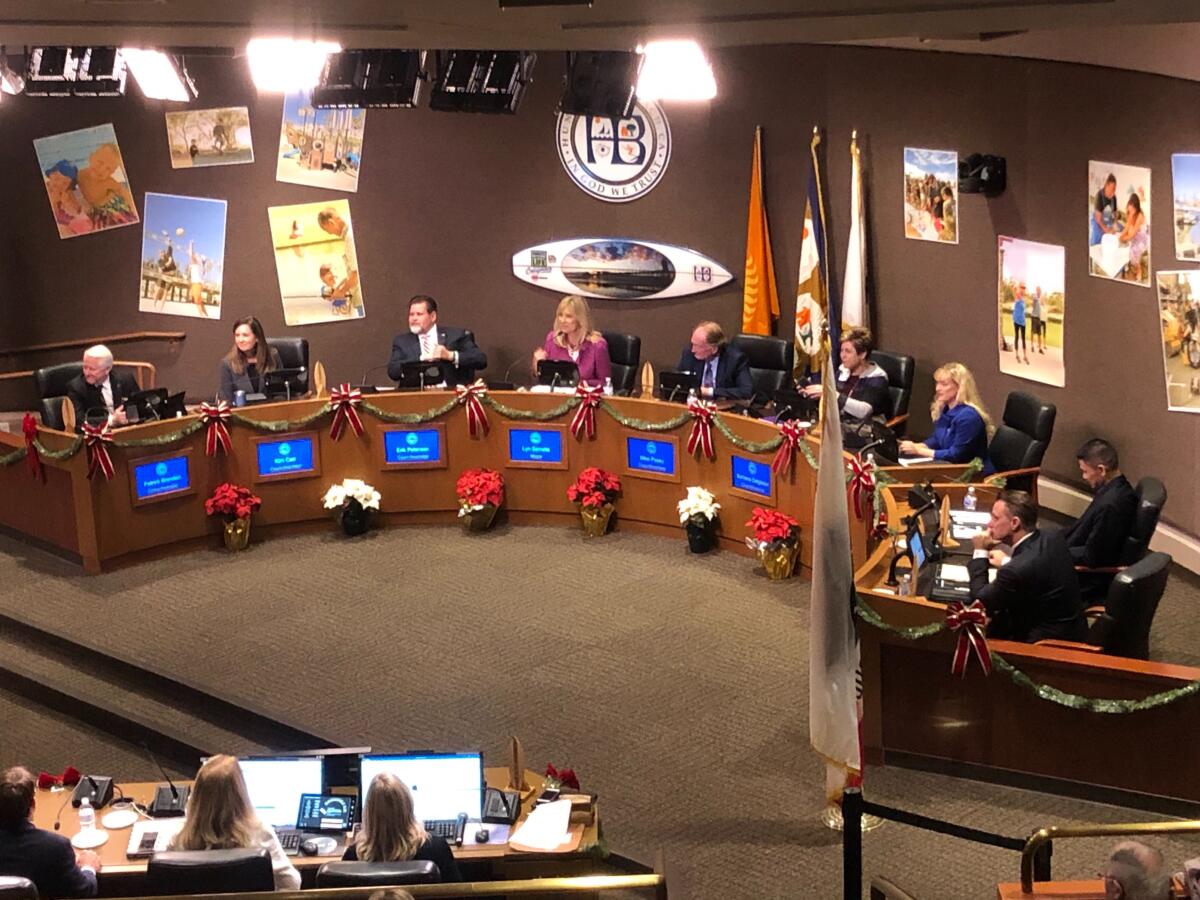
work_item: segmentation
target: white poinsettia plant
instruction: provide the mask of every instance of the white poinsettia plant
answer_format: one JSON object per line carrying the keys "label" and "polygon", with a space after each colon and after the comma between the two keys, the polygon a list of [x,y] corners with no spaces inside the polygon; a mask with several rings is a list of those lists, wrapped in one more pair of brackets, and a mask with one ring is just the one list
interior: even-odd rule
{"label": "white poinsettia plant", "polygon": [[694,517],[701,516],[710,521],[716,518],[720,509],[720,504],[716,502],[715,497],[710,491],[698,486],[688,486],[687,495],[683,500],[679,501],[677,506],[681,524],[685,524]]}
{"label": "white poinsettia plant", "polygon": [[330,486],[323,498],[324,507],[328,509],[334,509],[345,506],[349,501],[354,500],[361,504],[365,509],[379,509],[381,494],[372,486],[359,479],[345,479],[341,483]]}

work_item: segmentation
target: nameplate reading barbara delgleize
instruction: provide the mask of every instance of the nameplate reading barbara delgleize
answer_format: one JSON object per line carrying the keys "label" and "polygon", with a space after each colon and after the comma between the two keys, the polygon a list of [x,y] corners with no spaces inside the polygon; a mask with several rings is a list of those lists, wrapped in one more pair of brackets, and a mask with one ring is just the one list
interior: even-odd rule
{"label": "nameplate reading barbara delgleize", "polygon": [[134,485],[137,499],[142,500],[184,492],[190,489],[189,459],[185,454],[167,458],[160,458],[155,461],[134,465]]}
{"label": "nameplate reading barbara delgleize", "polygon": [[314,452],[313,439],[309,437],[291,437],[276,441],[260,441],[257,446],[257,457],[258,473],[260,477],[309,472],[314,470]]}
{"label": "nameplate reading barbara delgleize", "polygon": [[773,497],[772,471],[769,463],[742,457],[735,454],[731,456],[731,486],[736,489],[768,499]]}
{"label": "nameplate reading barbara delgleize", "polygon": [[512,462],[554,464],[563,463],[563,435],[562,430],[518,428],[514,427],[509,429],[509,455]]}

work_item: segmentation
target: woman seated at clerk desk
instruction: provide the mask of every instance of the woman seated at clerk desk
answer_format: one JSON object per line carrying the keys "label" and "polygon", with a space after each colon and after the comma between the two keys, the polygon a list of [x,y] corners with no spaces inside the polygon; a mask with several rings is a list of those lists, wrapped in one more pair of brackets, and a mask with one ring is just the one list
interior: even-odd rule
{"label": "woman seated at clerk desk", "polygon": [[276,890],[299,890],[301,883],[299,873],[286,856],[273,829],[260,821],[251,805],[237,757],[219,754],[211,758],[200,768],[188,797],[184,823],[180,831],[168,844],[168,850],[200,850],[250,848],[262,848],[269,851]]}
{"label": "woman seated at clerk desk", "polygon": [[380,773],[373,778],[368,788],[360,831],[356,840],[344,853],[343,859],[347,861],[396,862],[416,859],[430,861],[437,864],[442,882],[461,882],[462,878],[449,845],[444,838],[427,833],[414,814],[414,803],[410,790],[399,778],[389,773]]}
{"label": "woman seated at clerk desk", "polygon": [[234,345],[229,354],[220,362],[218,399],[233,404],[235,391],[241,390],[250,393],[260,392],[262,387],[262,377],[265,373],[282,368],[280,356],[275,349],[269,347],[261,324],[255,316],[248,316],[234,321]]}
{"label": "woman seated at clerk desk", "polygon": [[[865,419],[877,416],[887,417],[891,410],[891,400],[887,375],[878,365],[869,361],[869,355],[874,346],[872,334],[867,328],[855,327],[843,332],[840,342],[840,366],[837,375],[838,404],[843,419]],[[804,396],[817,399],[821,396],[822,388],[819,383],[803,387]]]}
{"label": "woman seated at clerk desk", "polygon": [[578,368],[580,382],[595,387],[604,385],[607,379],[611,378],[612,368],[607,344],[600,332],[593,330],[590,309],[584,297],[566,294],[560,301],[556,310],[554,326],[545,338],[544,345],[533,353],[532,365],[535,378],[538,362],[544,359],[575,362]]}
{"label": "woman seated at clerk desk", "polygon": [[994,429],[981,400],[972,374],[963,364],[950,361],[934,372],[935,398],[931,406],[931,417],[934,423],[934,433],[922,443],[906,440],[899,443],[900,454],[905,457],[923,457],[946,463],[967,463],[976,458],[983,459],[985,475],[993,471],[987,457],[989,435]]}

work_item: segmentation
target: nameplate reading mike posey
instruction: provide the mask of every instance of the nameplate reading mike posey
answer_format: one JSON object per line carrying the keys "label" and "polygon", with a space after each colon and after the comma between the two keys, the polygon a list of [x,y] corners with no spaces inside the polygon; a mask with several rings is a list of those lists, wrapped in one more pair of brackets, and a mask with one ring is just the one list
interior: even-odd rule
{"label": "nameplate reading mike posey", "polygon": [[507,466],[512,467],[566,469],[568,452],[565,436],[566,426],[556,425],[542,425],[536,428],[506,424],[508,455]]}
{"label": "nameplate reading mike posey", "polygon": [[403,468],[444,468],[448,465],[445,452],[446,442],[445,427],[443,423],[435,423],[417,428],[383,428],[384,469]]}
{"label": "nameplate reading mike posey", "polygon": [[320,456],[318,434],[310,431],[255,439],[255,482],[282,480],[320,475]]}
{"label": "nameplate reading mike posey", "polygon": [[634,436],[626,436],[626,462],[624,474],[638,477],[678,483],[680,479],[678,464],[678,438],[670,435],[657,435],[651,438],[645,438]]}

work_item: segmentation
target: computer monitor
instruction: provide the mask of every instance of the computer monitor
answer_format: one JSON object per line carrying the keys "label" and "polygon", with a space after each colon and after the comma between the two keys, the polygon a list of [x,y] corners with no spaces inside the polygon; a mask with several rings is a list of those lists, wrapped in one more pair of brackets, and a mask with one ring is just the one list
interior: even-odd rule
{"label": "computer monitor", "polygon": [[482,754],[478,752],[415,752],[394,755],[364,755],[361,760],[360,809],[364,809],[369,800],[369,789],[372,779],[379,773],[392,773],[408,786],[413,796],[415,817],[420,821],[452,820],[464,811],[470,820],[482,820],[484,781]]}
{"label": "computer monitor", "polygon": [[554,360],[544,359],[537,362],[537,375],[538,383],[542,385],[561,386],[573,386],[579,383],[579,373],[577,364],[569,360]]}
{"label": "computer monitor", "polygon": [[261,381],[262,393],[271,399],[283,398],[288,399],[301,396],[308,391],[308,372],[304,367],[297,368],[284,368],[269,371],[263,374]]}
{"label": "computer monitor", "polygon": [[701,374],[686,371],[680,372],[664,370],[659,372],[658,381],[658,393],[659,399],[683,403],[687,402],[690,391],[700,389]]}
{"label": "computer monitor", "polygon": [[302,757],[245,757],[238,760],[251,803],[263,824],[275,827],[295,828],[303,794],[321,794],[323,790],[323,757],[318,756]]}
{"label": "computer monitor", "polygon": [[136,392],[129,396],[125,402],[125,409],[127,418],[131,423],[153,421],[164,418],[164,408],[167,402],[168,392],[166,388],[155,388]]}
{"label": "computer monitor", "polygon": [[400,376],[397,380],[397,386],[401,389],[421,389],[440,385],[444,380],[444,374],[440,362],[435,360],[409,360],[401,364]]}
{"label": "computer monitor", "polygon": [[922,568],[925,564],[927,560],[927,555],[922,536],[918,529],[914,528],[910,531],[908,538],[908,545],[912,552],[912,573],[914,584]]}

